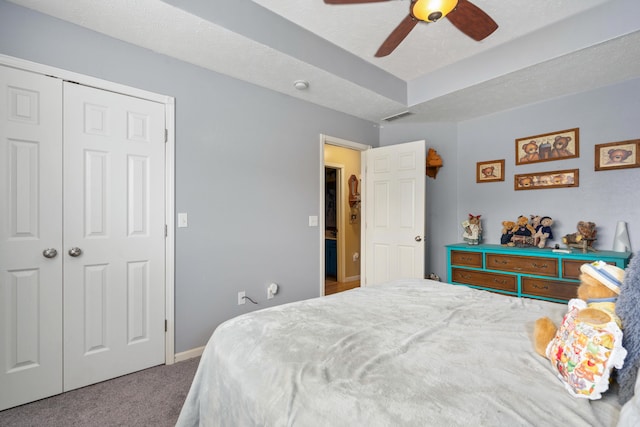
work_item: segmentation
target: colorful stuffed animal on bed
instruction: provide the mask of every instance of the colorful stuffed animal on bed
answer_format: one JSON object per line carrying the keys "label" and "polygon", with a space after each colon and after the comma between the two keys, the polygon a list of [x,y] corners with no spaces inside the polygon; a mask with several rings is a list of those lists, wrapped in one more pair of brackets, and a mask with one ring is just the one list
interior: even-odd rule
{"label": "colorful stuffed animal on bed", "polygon": [[567,314],[563,318],[561,327],[557,330],[552,320],[547,317],[537,319],[534,329],[534,345],[536,352],[549,359],[558,377],[573,396],[590,399],[599,399],[608,388],[611,371],[615,368],[620,369],[623,365],[627,352],[622,345],[623,334],[620,320],[615,312],[615,303],[624,278],[624,270],[601,261],[581,265],[580,285],[577,291],[577,298],[569,301]]}
{"label": "colorful stuffed animal on bed", "polygon": [[553,237],[551,225],[553,225],[553,221],[551,217],[545,216],[540,219],[540,223],[536,229],[536,233],[534,234],[534,238],[539,248],[544,248],[548,239],[553,239]]}

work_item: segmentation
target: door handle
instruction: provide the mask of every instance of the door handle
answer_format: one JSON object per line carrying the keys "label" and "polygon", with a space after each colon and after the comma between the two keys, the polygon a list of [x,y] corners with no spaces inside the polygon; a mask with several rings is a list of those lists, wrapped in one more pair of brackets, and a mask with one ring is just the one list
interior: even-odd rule
{"label": "door handle", "polygon": [[55,258],[57,255],[57,250],[53,248],[48,248],[43,251],[43,256],[46,258]]}
{"label": "door handle", "polygon": [[68,252],[71,257],[77,257],[81,255],[82,254],[82,250],[81,249],[77,247],[73,247]]}
{"label": "door handle", "polygon": [[418,236],[415,237],[415,241],[417,242],[421,242],[422,241],[422,237],[418,235]]}

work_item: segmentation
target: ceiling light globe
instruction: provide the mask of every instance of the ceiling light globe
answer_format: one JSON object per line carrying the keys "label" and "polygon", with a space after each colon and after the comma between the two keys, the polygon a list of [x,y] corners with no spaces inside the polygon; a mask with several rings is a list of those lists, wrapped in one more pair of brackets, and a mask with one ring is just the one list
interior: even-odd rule
{"label": "ceiling light globe", "polygon": [[444,17],[454,9],[458,5],[458,0],[418,0],[413,3],[412,10],[412,14],[416,19],[428,22],[435,22]]}
{"label": "ceiling light globe", "polygon": [[293,85],[298,90],[304,90],[308,89],[309,85],[309,82],[304,80],[296,80]]}

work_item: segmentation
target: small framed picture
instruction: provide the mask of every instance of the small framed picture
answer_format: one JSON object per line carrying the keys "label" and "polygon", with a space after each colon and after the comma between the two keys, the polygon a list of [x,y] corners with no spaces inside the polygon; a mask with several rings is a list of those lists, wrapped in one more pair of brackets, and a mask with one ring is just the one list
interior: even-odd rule
{"label": "small framed picture", "polygon": [[477,183],[493,182],[498,181],[504,181],[505,177],[504,171],[505,163],[505,158],[500,160],[495,160],[480,162],[477,163],[476,178]]}
{"label": "small framed picture", "polygon": [[522,138],[515,140],[515,147],[516,165],[541,162],[567,159],[579,157],[579,128],[574,128],[565,130]]}
{"label": "small framed picture", "polygon": [[640,148],[640,139],[631,140],[595,145],[595,170],[600,171],[616,169],[633,168],[640,167],[640,158],[639,154]]}
{"label": "small framed picture", "polygon": [[518,174],[514,175],[514,190],[526,190],[543,189],[569,187],[579,187],[579,169],[571,169],[569,170],[563,170],[522,174]]}

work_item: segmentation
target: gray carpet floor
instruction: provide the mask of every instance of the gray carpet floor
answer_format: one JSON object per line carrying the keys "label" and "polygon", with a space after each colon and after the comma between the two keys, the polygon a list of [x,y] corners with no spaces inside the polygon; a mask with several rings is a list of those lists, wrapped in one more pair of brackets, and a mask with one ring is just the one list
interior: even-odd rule
{"label": "gray carpet floor", "polygon": [[138,426],[174,426],[193,379],[200,358],[194,358],[171,365],[162,365],[38,401],[6,410],[0,412],[0,426],[23,427],[45,427]]}

